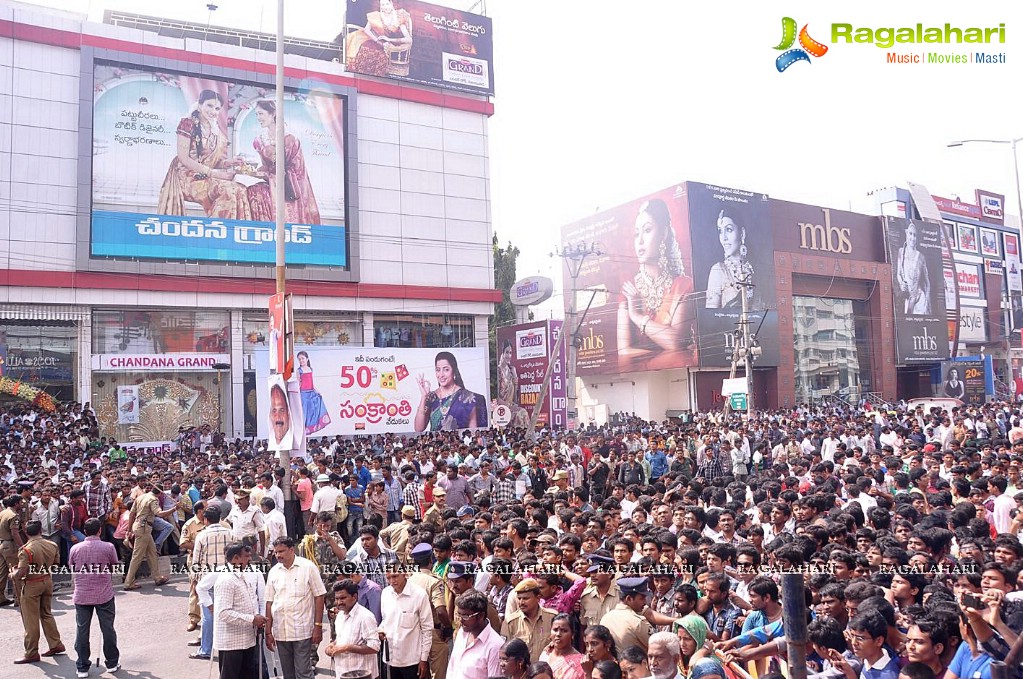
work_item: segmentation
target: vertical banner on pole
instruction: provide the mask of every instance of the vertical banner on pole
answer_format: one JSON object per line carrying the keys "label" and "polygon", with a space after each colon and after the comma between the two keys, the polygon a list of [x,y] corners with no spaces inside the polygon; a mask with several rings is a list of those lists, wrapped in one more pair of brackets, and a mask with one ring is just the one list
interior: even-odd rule
{"label": "vertical banner on pole", "polygon": [[290,379],[293,369],[294,328],[292,302],[291,295],[284,293],[279,293],[269,297],[269,333],[270,369],[272,373],[281,374],[285,380]]}

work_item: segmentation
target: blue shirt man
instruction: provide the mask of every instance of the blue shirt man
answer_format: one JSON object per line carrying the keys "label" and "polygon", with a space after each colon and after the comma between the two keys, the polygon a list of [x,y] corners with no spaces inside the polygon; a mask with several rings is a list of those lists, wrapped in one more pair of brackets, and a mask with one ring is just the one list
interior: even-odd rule
{"label": "blue shirt man", "polygon": [[646,458],[650,465],[651,475],[651,481],[657,480],[668,471],[668,464],[667,457],[664,451],[656,448],[653,452],[647,453]]}

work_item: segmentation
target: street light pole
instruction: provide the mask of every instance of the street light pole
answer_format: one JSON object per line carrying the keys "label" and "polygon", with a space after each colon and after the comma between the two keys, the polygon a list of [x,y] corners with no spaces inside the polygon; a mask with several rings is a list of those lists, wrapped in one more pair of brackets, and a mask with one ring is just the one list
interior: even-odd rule
{"label": "street light pole", "polygon": [[[578,422],[576,386],[576,365],[578,348],[577,344],[579,329],[576,320],[577,311],[576,306],[576,283],[584,261],[590,256],[599,256],[603,254],[598,245],[594,243],[580,243],[573,245],[569,245],[556,255],[567,261],[571,282],[571,288],[568,307],[567,330],[569,334],[567,378],[567,391],[568,417],[570,421],[574,416]],[[551,252],[552,258],[556,254]]]}

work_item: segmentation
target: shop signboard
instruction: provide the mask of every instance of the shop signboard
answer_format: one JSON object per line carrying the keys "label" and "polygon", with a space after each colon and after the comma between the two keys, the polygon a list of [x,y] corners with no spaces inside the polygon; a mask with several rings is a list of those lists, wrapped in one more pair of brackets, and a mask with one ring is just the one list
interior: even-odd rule
{"label": "shop signboard", "polygon": [[[276,105],[271,87],[205,74],[182,73],[133,64],[96,60],[93,65],[91,252],[92,257],[201,262],[271,264],[275,262]],[[349,266],[346,212],[346,98],[323,86],[285,92],[284,117],[287,121],[284,150],[287,264],[341,267]]]}
{"label": "shop signboard", "polygon": [[[298,346],[296,353],[296,377],[288,385],[298,385],[298,390],[290,392],[290,399],[300,399],[302,416],[292,422],[304,423],[304,427],[291,424],[296,433],[300,428],[306,436],[324,436],[459,430],[488,427],[490,409],[486,395],[488,390],[486,353],[483,348],[426,349]],[[266,439],[269,431],[269,390],[259,390],[257,408],[258,436]],[[265,384],[270,373],[268,351],[258,351],[254,354],[257,380]]]}
{"label": "shop signboard", "polygon": [[976,199],[981,211],[981,220],[987,222],[1000,225],[1004,223],[1004,214],[1005,196],[981,189],[975,189]]}
{"label": "shop signboard", "polygon": [[423,84],[446,89],[485,95],[494,95],[493,55],[493,25],[489,17],[416,0],[394,0],[383,3],[379,0],[347,0],[344,32],[338,39],[343,42],[346,71],[350,72]]}
{"label": "shop signboard", "polygon": [[170,353],[168,354],[93,354],[92,359],[92,367],[93,371],[112,372],[202,372],[216,371],[218,365],[229,364],[230,354],[188,353]]}
{"label": "shop signboard", "polygon": [[985,319],[986,313],[986,307],[980,307],[964,306],[960,308],[959,321],[959,338],[960,342],[975,343],[983,343],[987,341],[987,336]]}
{"label": "shop signboard", "polygon": [[944,297],[942,227],[940,223],[891,217],[885,217],[885,235],[892,267],[897,358],[899,365],[946,360],[949,354],[949,336]]}
{"label": "shop signboard", "polygon": [[541,321],[498,328],[497,336],[498,358],[498,387],[496,403],[510,408],[512,426],[527,426],[534,414],[548,367],[554,361],[549,391],[537,420],[538,424],[562,428],[567,425],[566,345],[562,343],[557,357],[553,355],[562,327],[561,321]]}
{"label": "shop signboard", "polygon": [[983,276],[980,265],[961,262],[955,262],[956,276],[960,298],[980,299],[984,299]]}

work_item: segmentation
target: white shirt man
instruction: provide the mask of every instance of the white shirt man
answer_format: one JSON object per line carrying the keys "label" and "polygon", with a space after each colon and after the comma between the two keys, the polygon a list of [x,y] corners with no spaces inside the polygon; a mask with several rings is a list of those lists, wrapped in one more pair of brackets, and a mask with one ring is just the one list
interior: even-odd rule
{"label": "white shirt man", "polygon": [[362,646],[377,651],[381,648],[376,618],[369,610],[356,602],[347,612],[343,606],[339,605],[335,622],[336,640],[327,646],[327,653],[333,655],[336,676],[340,677],[344,672],[360,671],[369,672],[372,679],[376,679],[379,675],[378,663],[376,653],[371,654],[359,653],[353,651],[339,652],[333,649],[340,647]]}
{"label": "white shirt man", "polygon": [[316,479],[319,488],[314,494],[310,511],[312,517],[315,517],[319,512],[324,511],[335,512],[337,498],[341,491],[331,485],[329,477],[325,474],[319,474]]}
{"label": "white shirt man", "polygon": [[388,665],[395,668],[412,668],[428,661],[432,643],[433,623],[432,607],[425,590],[412,583],[407,581],[407,577],[403,572],[387,574],[388,586],[381,592],[381,603],[382,619],[378,629],[386,635],[390,651]]}
{"label": "white shirt man", "polygon": [[[263,529],[266,535],[266,546],[264,556],[269,556],[272,551],[272,545],[277,538],[287,535],[286,519],[280,509],[276,506],[271,510],[267,510],[266,506],[261,506],[261,510],[263,515]],[[270,498],[264,498],[264,500],[270,500]]]}
{"label": "white shirt man", "polygon": [[[239,541],[249,538],[257,538],[264,525],[264,518],[260,509],[250,503],[244,510],[236,503],[227,518],[232,527],[232,536],[234,540]],[[248,491],[242,490],[237,493],[241,497],[248,497]]]}

